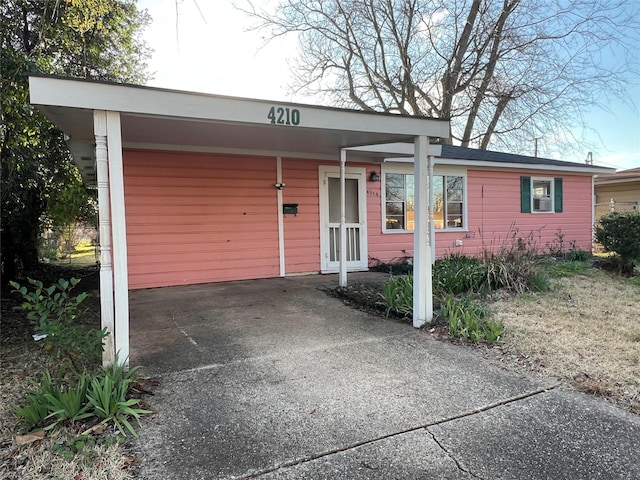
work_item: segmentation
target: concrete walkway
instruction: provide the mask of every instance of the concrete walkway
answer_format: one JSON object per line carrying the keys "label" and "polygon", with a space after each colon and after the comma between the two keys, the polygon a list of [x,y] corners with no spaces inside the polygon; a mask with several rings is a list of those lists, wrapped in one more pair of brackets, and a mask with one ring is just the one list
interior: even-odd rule
{"label": "concrete walkway", "polygon": [[149,401],[159,413],[147,419],[133,447],[142,462],[141,478],[162,480],[233,478],[296,479],[640,479],[640,419],[602,401],[564,389],[554,379],[528,379],[500,369],[472,349],[439,342],[411,326],[352,310],[322,291],[322,287],[337,285],[336,276],[312,276],[136,291],[131,293],[132,365],[142,365],[144,375],[160,376],[161,383]]}

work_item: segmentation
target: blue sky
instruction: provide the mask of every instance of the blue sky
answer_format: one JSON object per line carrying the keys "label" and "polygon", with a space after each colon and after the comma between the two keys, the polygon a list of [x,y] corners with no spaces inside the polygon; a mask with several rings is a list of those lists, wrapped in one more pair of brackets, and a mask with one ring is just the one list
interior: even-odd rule
{"label": "blue sky", "polygon": [[[296,55],[296,43],[293,38],[274,40],[265,46],[258,33],[246,31],[252,21],[226,1],[197,1],[203,15],[201,16],[193,0],[178,0],[179,17],[176,23],[176,0],[138,0],[139,7],[148,9],[154,21],[144,37],[155,51],[149,67],[156,77],[148,85],[160,87],[245,97],[313,103],[311,98],[293,97],[288,93],[289,63]],[[593,149],[594,164],[622,169],[640,167],[640,76],[628,78],[636,85],[629,88],[629,96],[633,102],[620,100],[609,103],[609,111],[593,108],[584,119],[588,128],[583,132],[575,132],[578,136],[582,135],[595,145]],[[587,151],[581,158],[561,158],[565,160],[584,162]],[[544,145],[544,139],[540,140],[541,152],[553,147]]]}

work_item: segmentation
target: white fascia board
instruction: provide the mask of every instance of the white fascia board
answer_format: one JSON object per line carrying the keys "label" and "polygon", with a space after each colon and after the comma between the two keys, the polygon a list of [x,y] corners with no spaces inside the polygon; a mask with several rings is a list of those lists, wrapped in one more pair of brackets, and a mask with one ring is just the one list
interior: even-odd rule
{"label": "white fascia board", "polygon": [[511,163],[484,161],[474,161],[454,159],[436,158],[435,160],[436,164],[447,165],[459,165],[469,167],[481,167],[502,168],[515,169],[538,170],[553,171],[575,173],[586,173],[594,175],[600,173],[610,173],[613,169],[605,167],[597,167],[576,163],[575,166],[564,166],[537,164]]}
{"label": "white fascia board", "polygon": [[[595,167],[576,163],[575,166],[563,166],[536,164],[514,163],[483,161],[474,161],[470,160],[441,158],[436,156],[434,160],[435,165],[440,165],[463,166],[469,168],[481,167],[492,168],[502,168],[507,169],[553,171],[575,173],[587,173],[592,175],[606,173],[610,173],[616,169],[605,167]],[[385,158],[385,162],[398,162],[413,163],[413,157],[407,157],[403,158]]]}
{"label": "white fascia board", "polygon": [[[145,87],[89,82],[81,80],[49,77],[29,76],[30,100],[32,104],[155,115],[226,122],[262,124],[271,124],[268,114],[272,107],[298,110],[299,126],[281,125],[287,128],[307,128],[395,134],[406,137],[422,135],[432,137],[449,138],[449,121],[442,120],[361,112],[272,101],[225,97],[203,94]],[[274,128],[281,127],[277,123]]]}

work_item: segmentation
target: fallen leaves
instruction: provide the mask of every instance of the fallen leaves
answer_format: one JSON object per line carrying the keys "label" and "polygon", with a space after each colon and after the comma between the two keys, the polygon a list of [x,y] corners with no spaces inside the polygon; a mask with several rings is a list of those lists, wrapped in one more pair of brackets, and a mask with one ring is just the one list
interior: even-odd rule
{"label": "fallen leaves", "polygon": [[43,439],[45,435],[44,429],[39,431],[33,432],[23,435],[18,435],[15,437],[15,441],[18,446],[26,445]]}

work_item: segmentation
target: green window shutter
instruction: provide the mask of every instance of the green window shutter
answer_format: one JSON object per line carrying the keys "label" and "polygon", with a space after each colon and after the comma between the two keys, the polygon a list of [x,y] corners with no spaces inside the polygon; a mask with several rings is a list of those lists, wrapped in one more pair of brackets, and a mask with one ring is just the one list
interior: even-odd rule
{"label": "green window shutter", "polygon": [[556,213],[563,212],[563,178],[554,178],[554,208]]}
{"label": "green window shutter", "polygon": [[521,213],[531,213],[531,177],[527,176],[521,176]]}

